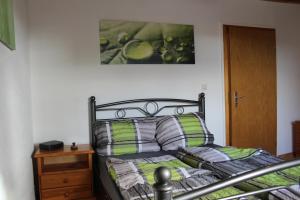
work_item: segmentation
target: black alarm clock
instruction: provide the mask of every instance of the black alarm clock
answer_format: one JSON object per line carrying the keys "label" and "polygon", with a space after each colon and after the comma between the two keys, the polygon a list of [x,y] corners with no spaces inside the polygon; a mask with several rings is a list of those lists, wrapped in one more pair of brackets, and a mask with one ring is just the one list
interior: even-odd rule
{"label": "black alarm clock", "polygon": [[62,141],[58,141],[54,140],[53,141],[43,142],[45,143],[40,143],[39,146],[40,150],[50,151],[59,150],[63,148],[64,147],[64,143]]}

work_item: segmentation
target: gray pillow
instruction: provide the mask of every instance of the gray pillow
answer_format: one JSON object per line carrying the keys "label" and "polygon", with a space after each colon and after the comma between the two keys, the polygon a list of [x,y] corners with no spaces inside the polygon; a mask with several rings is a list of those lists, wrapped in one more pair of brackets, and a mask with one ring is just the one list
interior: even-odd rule
{"label": "gray pillow", "polygon": [[144,118],[140,119],[134,119],[114,120],[102,122],[95,126],[95,133],[97,145],[97,152],[102,155],[119,155],[136,153],[145,152],[160,151],[160,147],[157,142],[155,138],[156,128],[156,118]]}
{"label": "gray pillow", "polygon": [[159,119],[157,125],[156,138],[158,142],[161,146],[163,150],[176,150],[180,147],[193,147],[200,146],[208,144],[213,144],[214,138],[213,134],[210,133],[207,129],[204,121],[199,113],[190,113],[186,114],[166,116]]}

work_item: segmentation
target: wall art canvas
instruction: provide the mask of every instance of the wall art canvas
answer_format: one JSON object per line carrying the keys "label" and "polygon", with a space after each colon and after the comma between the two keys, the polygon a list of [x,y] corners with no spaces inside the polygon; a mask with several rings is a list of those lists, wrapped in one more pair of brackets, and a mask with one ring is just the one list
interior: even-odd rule
{"label": "wall art canvas", "polygon": [[164,23],[142,22],[115,20],[100,20],[100,37],[99,41],[100,49],[100,56],[101,64],[195,64],[194,37],[194,29],[193,25],[171,24]]}
{"label": "wall art canvas", "polygon": [[14,26],[13,9],[13,5],[11,0],[0,0],[0,41],[6,46],[12,50],[16,49],[15,44],[15,37]]}

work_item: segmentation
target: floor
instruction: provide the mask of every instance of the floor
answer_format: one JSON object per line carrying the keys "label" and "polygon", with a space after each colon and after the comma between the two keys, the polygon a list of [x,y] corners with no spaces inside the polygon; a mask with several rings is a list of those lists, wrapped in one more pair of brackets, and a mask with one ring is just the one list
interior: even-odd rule
{"label": "floor", "polygon": [[289,154],[285,154],[278,156],[278,157],[287,161],[290,160],[294,160],[292,159],[298,158],[294,156],[293,153],[287,153]]}
{"label": "floor", "polygon": [[111,200],[111,199],[107,193],[106,193],[104,188],[102,187],[104,186],[100,186],[100,191],[97,191],[96,194],[96,199],[99,200]]}

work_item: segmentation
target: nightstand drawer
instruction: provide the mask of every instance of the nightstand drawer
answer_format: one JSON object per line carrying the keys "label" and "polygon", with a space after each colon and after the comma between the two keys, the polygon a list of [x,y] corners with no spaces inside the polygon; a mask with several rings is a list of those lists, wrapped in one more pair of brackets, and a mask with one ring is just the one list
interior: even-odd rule
{"label": "nightstand drawer", "polygon": [[88,198],[92,196],[92,191],[90,186],[80,186],[78,187],[71,187],[59,189],[54,189],[42,190],[42,200],[61,200],[72,200],[74,199],[79,200],[79,199],[81,200],[85,198]]}
{"label": "nightstand drawer", "polygon": [[63,187],[70,186],[87,185],[91,184],[91,181],[90,174],[87,170],[87,172],[80,172],[68,173],[48,175],[42,175],[41,178],[41,188],[44,189],[58,188]]}

